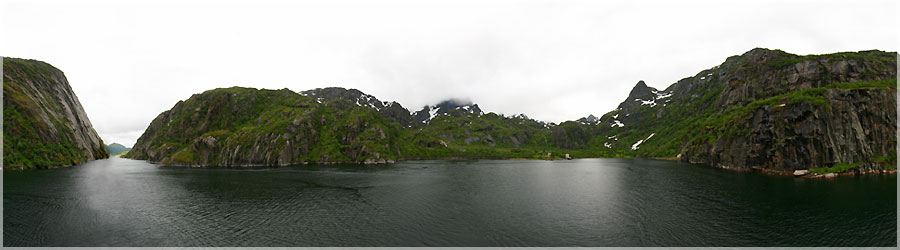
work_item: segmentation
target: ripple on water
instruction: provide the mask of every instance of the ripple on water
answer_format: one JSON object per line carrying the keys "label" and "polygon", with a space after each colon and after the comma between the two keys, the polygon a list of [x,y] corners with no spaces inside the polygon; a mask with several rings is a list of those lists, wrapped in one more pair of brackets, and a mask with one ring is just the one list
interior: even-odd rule
{"label": "ripple on water", "polygon": [[673,162],[632,159],[595,159],[562,161],[422,161],[372,166],[311,166],[241,169],[208,169],[161,167],[146,162],[115,158],[64,169],[4,172],[4,245],[9,246],[896,246],[896,176],[875,176],[829,180],[803,180],[705,168]]}

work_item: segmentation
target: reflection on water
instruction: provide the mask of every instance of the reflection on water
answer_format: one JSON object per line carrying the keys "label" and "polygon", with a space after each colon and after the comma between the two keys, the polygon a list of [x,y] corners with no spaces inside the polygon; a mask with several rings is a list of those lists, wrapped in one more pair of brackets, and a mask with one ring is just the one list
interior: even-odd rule
{"label": "reflection on water", "polygon": [[207,169],[166,167],[116,157],[71,168],[4,172],[4,246],[896,246],[896,175],[877,175],[829,179],[800,179],[721,170],[664,161],[633,159],[590,159],[566,161],[421,161],[373,166],[309,166],[243,169]]}

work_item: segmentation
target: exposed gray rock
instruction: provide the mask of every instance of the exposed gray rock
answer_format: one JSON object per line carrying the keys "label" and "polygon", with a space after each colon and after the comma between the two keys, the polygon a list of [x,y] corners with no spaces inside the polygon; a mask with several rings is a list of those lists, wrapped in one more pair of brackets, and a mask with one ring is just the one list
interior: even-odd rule
{"label": "exposed gray rock", "polygon": [[880,164],[871,163],[872,159],[889,155],[896,155],[896,119],[896,90],[874,89],[828,89],[824,94],[828,105],[822,106],[809,103],[798,103],[772,108],[765,106],[753,112],[747,123],[738,124],[737,130],[747,129],[750,134],[743,135],[723,136],[710,143],[702,142],[687,146],[682,158],[687,162],[737,168],[750,168],[754,167],[786,171],[800,170],[834,165],[841,163],[865,162],[854,171],[866,171],[884,169]]}
{"label": "exposed gray rock", "polygon": [[[8,169],[15,168],[68,166],[92,160],[109,157],[106,147],[94,129],[78,98],[75,94],[62,71],[44,62],[13,58],[3,58],[4,98],[4,167]],[[15,144],[6,143],[15,140],[27,140],[29,143]],[[17,112],[16,119],[12,119],[6,109]],[[22,124],[23,121],[31,124]]]}

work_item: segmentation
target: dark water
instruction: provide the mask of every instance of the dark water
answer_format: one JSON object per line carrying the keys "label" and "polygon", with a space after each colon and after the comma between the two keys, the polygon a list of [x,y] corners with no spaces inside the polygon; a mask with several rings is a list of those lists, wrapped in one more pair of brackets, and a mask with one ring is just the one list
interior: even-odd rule
{"label": "dark water", "polygon": [[3,245],[8,246],[897,246],[897,176],[878,175],[829,179],[799,179],[729,171],[662,161],[631,159],[591,159],[567,161],[425,161],[376,166],[311,166],[251,169],[202,169],[161,167],[140,161],[115,158],[63,169],[3,172]]}

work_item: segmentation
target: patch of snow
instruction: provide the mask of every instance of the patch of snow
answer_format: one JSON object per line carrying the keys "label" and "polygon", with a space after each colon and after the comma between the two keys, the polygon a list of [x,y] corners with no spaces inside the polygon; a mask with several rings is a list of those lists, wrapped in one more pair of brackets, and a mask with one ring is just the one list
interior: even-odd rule
{"label": "patch of snow", "polygon": [[[642,107],[644,105],[650,105],[652,107],[656,106],[655,100],[649,100],[643,101],[645,100],[641,100],[642,104],[641,103]],[[636,99],[639,100],[641,99]]]}
{"label": "patch of snow", "polygon": [[612,145],[608,142],[605,142],[604,145],[605,147],[610,148],[611,148]]}
{"label": "patch of snow", "polygon": [[624,125],[621,121],[617,120],[614,120],[614,123],[610,126],[613,127],[624,127]]}
{"label": "patch of snow", "polygon": [[617,141],[618,140],[617,135],[615,135],[607,137],[608,139],[612,139]]}
{"label": "patch of snow", "polygon": [[659,93],[657,93],[657,95],[656,99],[664,99],[672,96],[672,94],[671,93],[661,92]]}
{"label": "patch of snow", "polygon": [[699,79],[703,80],[707,78],[706,77],[704,76]]}
{"label": "patch of snow", "polygon": [[619,114],[618,113],[614,115],[613,118],[616,119],[618,118]]}
{"label": "patch of snow", "polygon": [[631,149],[633,150],[637,150],[639,148],[640,144],[651,138],[655,135],[655,133],[651,133],[647,138],[643,139],[642,139],[638,141],[634,144],[632,145]]}
{"label": "patch of snow", "polygon": [[430,120],[432,119],[437,115],[438,109],[434,108],[430,108],[430,112],[429,110],[430,115],[428,119],[426,120]]}
{"label": "patch of snow", "polygon": [[635,144],[634,143],[631,147],[632,150],[636,150],[638,149],[640,144],[645,140],[642,139],[640,140],[638,140]]}

